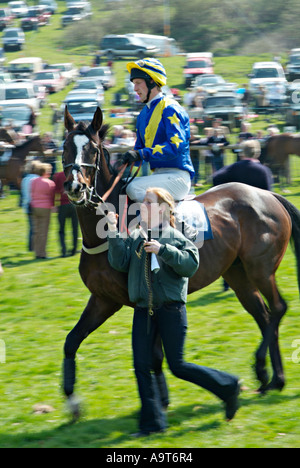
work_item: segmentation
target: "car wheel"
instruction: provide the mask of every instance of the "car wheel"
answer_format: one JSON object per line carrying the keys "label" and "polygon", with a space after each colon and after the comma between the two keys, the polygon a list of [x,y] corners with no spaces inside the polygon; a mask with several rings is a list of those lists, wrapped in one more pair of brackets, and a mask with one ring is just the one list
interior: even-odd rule
{"label": "car wheel", "polygon": [[145,56],[145,55],[144,51],[138,51],[137,55],[139,59],[143,59]]}

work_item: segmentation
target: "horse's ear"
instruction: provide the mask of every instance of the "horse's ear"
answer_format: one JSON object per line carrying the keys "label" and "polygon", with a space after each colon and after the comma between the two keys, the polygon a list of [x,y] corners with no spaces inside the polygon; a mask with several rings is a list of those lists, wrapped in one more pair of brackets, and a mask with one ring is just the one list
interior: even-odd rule
{"label": "horse's ear", "polygon": [[69,112],[67,106],[65,106],[64,121],[64,125],[66,129],[70,132],[71,131],[75,128],[76,124],[75,120],[73,118]]}
{"label": "horse's ear", "polygon": [[98,133],[101,128],[103,121],[103,115],[101,110],[98,106],[97,109],[94,115],[91,125],[92,128],[95,133]]}

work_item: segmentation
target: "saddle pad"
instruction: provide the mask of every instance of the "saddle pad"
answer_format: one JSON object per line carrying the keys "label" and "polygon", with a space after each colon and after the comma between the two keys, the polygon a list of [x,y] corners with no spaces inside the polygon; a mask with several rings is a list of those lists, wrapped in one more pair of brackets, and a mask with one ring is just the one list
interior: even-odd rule
{"label": "saddle pad", "polygon": [[198,235],[195,244],[201,243],[205,240],[213,239],[213,235],[210,222],[204,205],[196,200],[184,200],[179,202],[176,208],[176,218],[180,221],[190,225],[198,231]]}

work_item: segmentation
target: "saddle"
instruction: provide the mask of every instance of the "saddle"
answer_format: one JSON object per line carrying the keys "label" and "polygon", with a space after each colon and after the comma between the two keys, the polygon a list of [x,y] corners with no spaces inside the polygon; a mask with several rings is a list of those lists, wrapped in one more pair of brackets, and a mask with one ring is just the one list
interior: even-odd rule
{"label": "saddle", "polygon": [[206,210],[205,206],[201,203],[194,199],[194,196],[189,196],[178,203],[175,210],[176,226],[186,237],[194,242],[198,247],[202,246],[204,240],[213,239],[213,235],[210,222]]}

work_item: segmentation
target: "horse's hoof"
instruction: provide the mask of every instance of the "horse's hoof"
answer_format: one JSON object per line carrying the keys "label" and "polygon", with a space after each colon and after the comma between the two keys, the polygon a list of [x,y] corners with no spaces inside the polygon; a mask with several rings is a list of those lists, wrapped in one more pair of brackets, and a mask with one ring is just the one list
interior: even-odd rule
{"label": "horse's hoof", "polygon": [[267,391],[275,390],[280,391],[284,388],[285,384],[284,380],[278,379],[274,379],[267,385],[266,390]]}
{"label": "horse's hoof", "polygon": [[261,385],[255,392],[256,394],[261,395],[265,395],[267,391],[267,386],[265,385]]}
{"label": "horse's hoof", "polygon": [[67,402],[68,411],[71,413],[72,418],[72,422],[75,422],[80,418],[81,414],[81,410],[80,406],[81,400],[75,395],[73,394],[68,397]]}
{"label": "horse's hoof", "polygon": [[280,391],[284,388],[285,382],[279,379],[280,380],[273,380],[269,383],[266,385],[261,385],[257,391],[258,394],[263,395],[270,391],[275,390]]}

